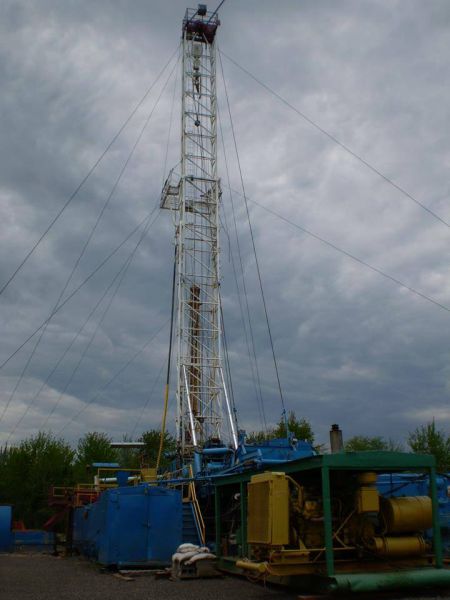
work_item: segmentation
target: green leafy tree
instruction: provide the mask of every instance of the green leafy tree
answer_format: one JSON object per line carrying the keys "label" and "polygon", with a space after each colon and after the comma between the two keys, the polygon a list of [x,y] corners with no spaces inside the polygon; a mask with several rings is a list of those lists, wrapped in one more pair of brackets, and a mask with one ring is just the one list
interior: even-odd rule
{"label": "green leafy tree", "polygon": [[[313,443],[314,441],[314,435],[310,422],[303,418],[297,418],[294,412],[290,411],[287,417],[288,430],[293,433],[295,438],[299,440],[304,440]],[[286,424],[284,418],[282,417],[276,427],[270,428],[267,432],[263,431],[252,432],[247,437],[247,443],[259,443],[269,439],[280,438],[286,437]]]}
{"label": "green leafy tree", "polygon": [[262,431],[255,431],[248,434],[247,433],[246,439],[246,443],[259,443],[263,442],[268,439],[273,439],[271,438],[276,437],[273,434],[273,428],[272,430],[268,430],[268,432]]}
{"label": "green leafy tree", "polygon": [[[141,439],[145,444],[145,447],[143,453],[144,462],[153,468],[156,464],[160,442],[160,431],[156,429],[146,431],[142,434]],[[167,467],[170,461],[165,455],[175,452],[176,448],[176,441],[174,437],[165,431],[163,447],[163,454],[161,458],[161,467]]]}
{"label": "green leafy tree", "polygon": [[[297,418],[294,412],[290,411],[287,417],[287,425],[289,432],[293,433],[295,438],[299,440],[303,440],[312,443],[314,442],[314,434],[310,423],[304,418]],[[274,431],[274,437],[286,437],[287,434],[286,429],[286,423],[282,417]]]}
{"label": "green leafy tree", "polygon": [[76,454],[76,461],[74,466],[75,480],[79,483],[92,479],[92,474],[88,474],[88,467],[95,462],[118,462],[117,451],[111,447],[111,438],[104,433],[94,432],[89,432],[79,439]]}
{"label": "green leafy tree", "polygon": [[[141,467],[141,458],[142,450],[135,448],[118,448],[117,451],[117,460],[122,468],[137,469]],[[133,441],[131,437],[123,434],[122,441],[125,442],[131,442]]]}
{"label": "green leafy tree", "polygon": [[53,512],[48,506],[48,496],[49,488],[53,485],[71,485],[73,481],[73,470],[74,450],[62,439],[56,438],[49,434],[41,432],[35,436],[24,440],[17,446],[4,449],[1,454],[0,465],[0,503],[11,503],[14,507],[14,518],[23,520],[28,528],[41,527]]}
{"label": "green leafy tree", "polygon": [[423,454],[432,454],[436,459],[437,469],[442,472],[447,472],[450,468],[450,436],[448,436],[442,431],[437,429],[434,420],[430,423],[418,427],[408,435],[408,444],[413,452]]}
{"label": "green leafy tree", "polygon": [[349,452],[372,451],[386,451],[401,452],[403,449],[401,445],[390,439],[388,440],[380,436],[372,436],[374,437],[358,435],[350,438],[345,442],[344,447],[345,451]]}

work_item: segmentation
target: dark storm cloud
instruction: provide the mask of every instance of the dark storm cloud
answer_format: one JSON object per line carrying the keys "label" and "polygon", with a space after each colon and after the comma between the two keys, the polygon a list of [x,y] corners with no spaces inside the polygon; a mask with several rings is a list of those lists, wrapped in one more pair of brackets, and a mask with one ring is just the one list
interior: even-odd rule
{"label": "dark storm cloud", "polygon": [[[326,129],[449,222],[449,85],[450,9],[447,2],[312,2],[227,1],[221,12],[220,47]],[[181,2],[41,2],[4,2],[1,11],[0,73],[2,78],[0,164],[0,280],[4,282],[90,168],[177,46],[185,5]],[[310,419],[321,442],[331,422],[339,421],[348,435],[359,433],[403,438],[413,427],[434,417],[440,427],[447,428],[450,416],[449,314],[375,274],[249,203],[287,406]],[[247,195],[446,305],[450,305],[449,230],[293,113],[223,58]],[[169,214],[161,214],[141,245],[115,299],[69,389],[59,398],[101,315],[104,302],[37,399],[32,398],[138,240],[138,235],[53,319],[1,425],[3,442],[31,402],[32,406],[12,439],[37,431],[58,401],[49,425],[56,432],[68,422],[167,319],[169,311],[173,229]],[[2,296],[2,361],[47,317],[164,82],[163,78],[38,250]],[[173,87],[172,79],[69,287],[69,292],[138,224],[157,201],[161,185]],[[167,330],[163,330],[130,367],[63,431],[70,440],[93,428],[118,436],[132,431],[144,405],[149,402],[139,430],[160,424],[161,379],[149,401],[150,391],[167,355]],[[226,238],[223,232],[223,297],[235,391],[241,424],[251,430],[260,427]],[[268,422],[279,420],[280,408],[242,199],[236,195],[235,200]],[[4,407],[32,348],[32,341],[1,371],[0,400]],[[220,108],[233,189],[240,185],[219,75]],[[178,162],[179,107],[176,103],[167,168]],[[224,207],[231,239],[233,227],[225,173],[222,169]]]}

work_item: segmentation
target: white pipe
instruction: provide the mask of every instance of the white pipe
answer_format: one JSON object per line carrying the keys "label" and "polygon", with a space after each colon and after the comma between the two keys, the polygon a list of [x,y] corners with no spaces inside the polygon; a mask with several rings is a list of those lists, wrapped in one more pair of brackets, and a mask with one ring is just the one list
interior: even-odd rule
{"label": "white pipe", "polygon": [[[99,481],[101,483],[113,483],[117,482],[117,477],[106,477],[104,478],[100,478]],[[139,479],[139,477],[137,476],[129,476],[128,479],[128,481],[134,481]]]}
{"label": "white pipe", "polygon": [[234,449],[236,450],[238,447],[238,443],[234,420],[232,414],[231,408],[227,391],[225,382],[222,368],[220,368],[221,377],[223,386],[228,415],[230,423],[232,433]]}
{"label": "white pipe", "polygon": [[145,447],[145,443],[143,442],[111,442],[110,444],[111,448],[138,448]]}
{"label": "white pipe", "polygon": [[192,439],[194,447],[198,446],[197,445],[197,442],[195,429],[193,416],[191,404],[188,384],[185,365],[183,365],[183,371],[187,398],[189,414],[190,426],[191,424]]}

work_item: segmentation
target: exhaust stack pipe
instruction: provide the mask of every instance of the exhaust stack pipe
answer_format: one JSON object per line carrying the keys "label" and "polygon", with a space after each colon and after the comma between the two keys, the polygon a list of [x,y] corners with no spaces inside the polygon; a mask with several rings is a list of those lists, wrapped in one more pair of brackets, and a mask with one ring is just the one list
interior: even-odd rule
{"label": "exhaust stack pipe", "polygon": [[343,451],[344,446],[343,445],[343,439],[342,430],[340,429],[338,424],[332,424],[330,432],[330,443],[331,453],[335,453]]}

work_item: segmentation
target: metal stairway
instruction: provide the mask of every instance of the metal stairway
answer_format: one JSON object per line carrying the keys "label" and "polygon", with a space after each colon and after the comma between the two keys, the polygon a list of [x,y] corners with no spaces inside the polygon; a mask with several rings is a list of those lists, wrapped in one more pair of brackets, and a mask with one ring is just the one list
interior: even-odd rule
{"label": "metal stairway", "polygon": [[182,539],[183,543],[192,543],[198,545],[202,545],[202,542],[198,523],[196,518],[192,501],[188,501],[184,500],[182,504]]}

